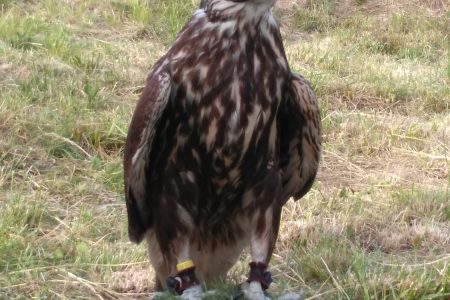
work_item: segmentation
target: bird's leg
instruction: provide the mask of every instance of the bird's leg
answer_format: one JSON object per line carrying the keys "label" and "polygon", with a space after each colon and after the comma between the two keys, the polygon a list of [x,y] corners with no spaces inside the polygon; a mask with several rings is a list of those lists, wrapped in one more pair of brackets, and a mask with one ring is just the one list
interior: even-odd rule
{"label": "bird's leg", "polygon": [[278,233],[281,214],[281,206],[278,201],[280,194],[280,190],[281,182],[279,173],[272,169],[263,181],[255,187],[254,191],[255,201],[258,201],[260,205],[254,212],[251,219],[251,233],[250,237],[251,257],[250,270],[246,286],[243,290],[245,298],[251,300],[261,300],[265,299],[264,291],[268,288],[272,280],[271,275],[267,270],[268,265],[274,249]]}
{"label": "bird's leg", "polygon": [[[200,286],[195,273],[195,267],[192,260],[187,260],[177,264],[176,267],[177,271],[175,275],[169,277],[167,282],[169,289],[181,295],[191,288],[198,286]],[[197,290],[197,288],[194,289]]]}
{"label": "bird's leg", "polygon": [[[156,273],[158,286],[157,290],[168,289],[177,294],[181,295],[181,299],[201,299],[202,288],[196,276],[194,263],[190,256],[190,231],[188,227],[183,227],[184,230],[180,231],[176,235],[166,246],[162,246],[154,231],[149,232],[147,237],[148,245],[148,251],[150,259]],[[166,230],[169,230],[172,223],[168,222],[164,224]]]}
{"label": "bird's leg", "polygon": [[270,207],[265,211],[261,210],[253,216],[252,222],[251,243],[251,258],[250,269],[247,281],[242,287],[245,298],[249,300],[266,300],[265,291],[269,286],[272,281],[271,275],[269,271],[267,271],[268,264],[274,248],[278,231],[279,217],[279,213],[274,213],[274,207]]}
{"label": "bird's leg", "polygon": [[189,249],[190,245],[188,237],[178,238],[174,245],[174,263],[176,263],[175,268],[172,267],[172,276],[169,276],[167,282],[169,289],[180,295],[182,299],[196,300],[201,299],[202,293],[202,288],[196,276],[194,262],[190,258],[190,253]]}
{"label": "bird's leg", "polygon": [[[190,171],[177,172],[184,167],[180,166],[169,166],[161,176],[165,179],[165,183],[161,188],[159,196],[159,203],[154,214],[155,228],[155,240],[158,246],[154,245],[149,242],[149,250],[151,261],[162,284],[185,299],[201,299],[201,286],[196,276],[194,262],[191,256],[191,243],[192,233],[195,228],[194,222],[191,213],[186,209],[193,206],[198,202],[198,195],[195,174]],[[194,289],[198,297],[184,296],[191,293]]]}

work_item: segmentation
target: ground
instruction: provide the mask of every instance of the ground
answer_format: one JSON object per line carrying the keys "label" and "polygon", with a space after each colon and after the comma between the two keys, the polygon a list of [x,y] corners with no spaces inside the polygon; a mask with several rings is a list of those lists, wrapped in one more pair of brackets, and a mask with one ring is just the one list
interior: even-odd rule
{"label": "ground", "polygon": [[[274,12],[281,25],[287,53],[292,69],[310,80],[320,102],[324,137],[323,157],[317,181],[308,195],[298,202],[290,201],[283,213],[282,227],[271,267],[275,281],[271,289],[272,293],[301,290],[306,299],[448,299],[450,295],[450,68],[448,60],[448,0],[300,0],[296,1],[280,0]],[[162,55],[197,5],[197,1],[118,0],[114,1],[72,0],[0,1],[0,299],[52,298],[59,299],[146,299],[153,288],[144,245],[137,246],[128,242],[122,180],[122,151],[130,117],[149,69],[158,57]],[[245,253],[230,274],[230,282],[240,282],[246,277],[248,257]],[[225,291],[231,287],[226,285],[218,287]]]}

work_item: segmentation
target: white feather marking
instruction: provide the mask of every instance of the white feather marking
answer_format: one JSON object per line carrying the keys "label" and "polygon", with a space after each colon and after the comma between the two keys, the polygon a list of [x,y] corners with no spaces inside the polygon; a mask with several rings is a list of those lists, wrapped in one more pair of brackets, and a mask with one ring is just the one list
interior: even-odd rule
{"label": "white feather marking", "polygon": [[208,133],[206,137],[206,143],[208,151],[212,148],[216,139],[218,125],[217,127],[217,122],[214,118],[211,123],[209,127]]}
{"label": "white feather marking", "polygon": [[187,179],[192,183],[196,182],[195,181],[195,177],[193,172],[191,171],[187,171],[186,174]]}
{"label": "white feather marking", "polygon": [[269,242],[270,240],[269,235],[271,232],[271,228],[273,211],[271,207],[265,211],[265,215],[264,215],[266,226],[266,230],[260,236],[256,231],[257,226],[256,225],[259,218],[261,212],[255,213],[252,219],[252,228],[254,228],[251,237],[251,257],[253,262],[261,262],[265,263],[268,258],[267,256],[269,251]]}
{"label": "white feather marking", "polygon": [[206,78],[209,68],[208,66],[204,65],[200,65],[199,68],[199,80],[202,81]]}
{"label": "white feather marking", "polygon": [[194,12],[193,17],[193,18],[198,19],[206,17],[206,14],[204,10],[202,9],[198,9]]}
{"label": "white feather marking", "polygon": [[172,62],[173,62],[186,57],[187,53],[186,50],[181,50],[175,54],[172,58]]}
{"label": "white feather marking", "polygon": [[218,28],[217,28],[219,36],[222,36],[226,34],[230,34],[236,27],[236,22],[235,20],[232,20],[228,21],[219,23]]}
{"label": "white feather marking", "polygon": [[250,141],[260,118],[262,114],[262,109],[260,105],[259,106],[255,100],[254,108],[251,114],[247,116],[248,120],[248,124],[246,128],[245,127],[244,138],[244,143],[243,148],[244,148],[241,153],[244,154],[246,153],[249,146]]}
{"label": "white feather marking", "polygon": [[254,56],[254,74],[258,74],[260,70],[261,62],[258,56],[255,51]]}
{"label": "white feather marking", "polygon": [[139,148],[138,148],[132,158],[132,162],[133,166],[135,164],[137,160],[140,155],[141,150],[142,152],[142,147],[141,147]]}
{"label": "white feather marking", "polygon": [[232,84],[231,87],[231,98],[235,100],[234,101],[236,106],[235,111],[232,113],[229,125],[230,126],[229,137],[229,141],[232,142],[236,140],[239,136],[240,134],[239,127],[240,129],[239,122],[239,117],[241,109],[241,103],[242,101],[239,88],[240,87],[240,83],[239,78],[235,77],[235,79]]}
{"label": "white feather marking", "polygon": [[[191,216],[186,210],[186,209],[181,206],[182,205],[177,205],[177,214],[180,219],[183,223],[188,229],[189,230],[193,230],[195,227],[193,220]],[[186,259],[184,260],[189,259],[189,255],[188,257],[183,257]],[[189,245],[189,243],[187,240],[187,245]],[[183,197],[183,195],[180,196]]]}

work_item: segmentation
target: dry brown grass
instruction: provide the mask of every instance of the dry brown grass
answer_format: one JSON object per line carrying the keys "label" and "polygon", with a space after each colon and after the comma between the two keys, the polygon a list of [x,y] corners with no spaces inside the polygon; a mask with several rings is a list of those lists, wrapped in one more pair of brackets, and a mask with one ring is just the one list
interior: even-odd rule
{"label": "dry brown grass", "polygon": [[[311,192],[302,200],[289,203],[284,210],[282,227],[272,265],[275,281],[271,292],[302,289],[306,299],[445,299],[450,296],[450,179],[449,175],[450,155],[450,98],[448,64],[448,26],[445,17],[450,2],[441,0],[359,1],[278,1],[276,13],[282,23],[288,57],[293,69],[309,78],[320,100],[324,135],[324,152],[318,179]],[[140,0],[122,0],[113,2],[83,1],[35,1],[19,2],[0,0],[0,93],[0,299],[48,298],[63,299],[144,299],[152,290],[151,272],[148,268],[145,247],[132,245],[127,239],[125,208],[123,203],[121,153],[130,116],[149,68],[171,42],[175,34],[196,5],[194,1],[153,1],[151,6]],[[244,254],[230,274],[232,283],[246,279],[248,257]]]}

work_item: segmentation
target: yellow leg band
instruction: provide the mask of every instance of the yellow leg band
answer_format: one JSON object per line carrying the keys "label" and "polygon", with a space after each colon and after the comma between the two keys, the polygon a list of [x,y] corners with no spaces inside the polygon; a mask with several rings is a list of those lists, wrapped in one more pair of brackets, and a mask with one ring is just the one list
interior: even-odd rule
{"label": "yellow leg band", "polygon": [[184,270],[188,269],[195,266],[194,265],[194,264],[192,260],[188,260],[177,264],[176,267],[177,271],[180,272]]}

